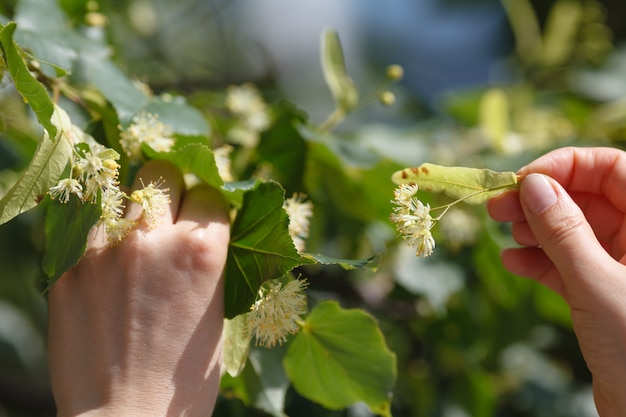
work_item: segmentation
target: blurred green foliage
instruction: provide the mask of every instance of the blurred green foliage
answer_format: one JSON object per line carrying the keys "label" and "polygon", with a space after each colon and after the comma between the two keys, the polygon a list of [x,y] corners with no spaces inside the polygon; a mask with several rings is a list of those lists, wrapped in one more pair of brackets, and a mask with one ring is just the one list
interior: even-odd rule
{"label": "blurred green foliage", "polygon": [[[237,66],[245,54],[219,44],[219,36],[203,41],[227,50],[194,62],[190,57],[201,52],[202,41],[183,34],[201,24],[217,35],[228,23],[221,20],[230,3],[224,1],[204,2],[206,14],[194,13],[195,2],[180,2],[176,8],[163,1],[105,1],[62,0],[59,4],[26,0],[0,3],[0,23],[18,21],[17,42],[42,60],[32,72],[45,81],[68,72],[59,99],[76,123],[116,145],[119,124],[125,125],[142,106],[170,117],[176,131],[188,137],[209,136],[212,145],[226,144],[239,121],[223,107],[229,85],[253,81],[270,107],[273,123],[259,134],[255,146],[236,145],[232,169],[241,180],[256,176],[278,181],[288,194],[304,191],[315,205],[307,251],[344,259],[364,259],[378,255],[376,271],[319,265],[303,266],[296,270],[309,278],[311,304],[325,306],[324,300],[333,299],[346,308],[360,308],[375,317],[397,362],[397,377],[390,408],[394,416],[593,416],[589,374],[576,344],[566,304],[549,290],[508,273],[499,263],[499,249],[512,243],[506,226],[492,223],[481,206],[466,206],[445,216],[436,229],[437,249],[433,256],[423,260],[401,244],[388,220],[394,187],[390,175],[398,169],[427,162],[513,171],[549,149],[567,145],[624,147],[626,126],[624,50],[614,46],[603,7],[594,0],[560,0],[537,8],[525,0],[503,0],[516,45],[504,62],[509,75],[508,81],[451,92],[440,98],[437,111],[414,114],[417,98],[400,84],[381,89],[359,84],[359,91],[393,91],[398,100],[391,109],[372,102],[366,110],[354,105],[354,90],[344,89],[351,62],[328,93],[338,103],[339,117],[330,104],[327,120],[316,127],[299,105],[283,99],[271,73],[248,78]],[[44,248],[43,205],[0,226],[0,416],[53,416],[54,406],[47,384],[45,355],[46,306],[37,284],[45,278],[40,266]],[[332,412],[303,397],[289,383],[280,363],[289,346],[270,350],[252,346],[243,376],[225,380],[214,416],[369,416],[371,411],[359,404]],[[0,197],[29,163],[42,131],[5,76],[0,87]],[[130,80],[144,80],[160,96],[154,99]],[[285,364],[290,373],[297,373],[298,363],[291,358]],[[183,98],[184,103],[159,99],[168,94]],[[268,396],[268,387],[278,388],[278,397]],[[423,196],[435,204],[438,196]]]}

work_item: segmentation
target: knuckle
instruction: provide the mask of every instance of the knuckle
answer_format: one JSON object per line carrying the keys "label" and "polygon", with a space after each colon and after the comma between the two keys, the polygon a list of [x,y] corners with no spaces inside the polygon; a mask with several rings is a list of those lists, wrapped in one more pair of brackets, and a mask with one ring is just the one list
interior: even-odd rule
{"label": "knuckle", "polygon": [[581,239],[581,231],[587,221],[582,217],[574,214],[570,214],[559,219],[551,226],[549,232],[546,236],[546,241],[554,246],[558,246],[566,244],[574,240]]}

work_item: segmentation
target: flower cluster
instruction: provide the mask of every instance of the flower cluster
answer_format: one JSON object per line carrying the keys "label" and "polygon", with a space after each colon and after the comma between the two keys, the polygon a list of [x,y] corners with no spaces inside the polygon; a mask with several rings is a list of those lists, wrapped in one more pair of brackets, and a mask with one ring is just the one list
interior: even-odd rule
{"label": "flower cluster", "polygon": [[141,112],[132,119],[132,123],[120,133],[120,145],[129,158],[134,161],[141,160],[141,147],[144,142],[157,152],[167,152],[171,150],[175,142],[173,136],[173,132],[170,126],[159,121],[157,115]]}
{"label": "flower cluster", "polygon": [[240,86],[229,86],[226,92],[225,106],[233,115],[237,116],[239,124],[228,131],[228,138],[234,143],[242,145],[246,147],[253,147],[257,145],[259,140],[259,133],[267,129],[270,124],[270,117],[268,107],[261,96],[257,88],[252,83],[247,83]]}
{"label": "flower cluster", "polygon": [[309,235],[309,227],[310,219],[313,214],[313,204],[309,201],[304,201],[306,195],[294,193],[292,197],[285,200],[283,207],[289,218],[289,222],[288,231],[298,252],[303,252],[305,249],[305,240]]}
{"label": "flower cluster", "polygon": [[[98,224],[103,227],[111,244],[119,243],[137,223],[124,217],[125,203],[129,198],[120,188],[118,180],[119,168],[118,160],[120,156],[117,152],[98,143],[91,137],[75,128],[72,137],[74,144],[74,154],[70,161],[69,177],[60,179],[57,183],[49,189],[49,195],[62,203],[67,203],[73,193],[84,203],[95,204],[100,196],[101,215]],[[130,198],[142,206],[142,218],[148,227],[154,227],[158,218],[166,211],[169,200],[165,190],[159,189],[160,183],[151,183],[140,190],[135,191]]]}
{"label": "flower cluster", "polygon": [[286,335],[298,333],[300,316],[306,313],[307,307],[306,297],[303,291],[309,283],[302,279],[295,279],[284,285],[280,282],[272,281],[259,289],[259,299],[252,305],[246,321],[249,333],[256,338],[256,344],[269,348],[273,347],[277,344],[281,345],[287,340]]}
{"label": "flower cluster", "polygon": [[397,187],[394,192],[394,199],[392,202],[395,206],[391,215],[390,219],[395,225],[401,236],[407,241],[409,246],[416,248],[416,255],[426,257],[432,254],[435,246],[435,241],[431,233],[431,230],[437,219],[433,219],[430,214],[430,205],[425,205],[419,200],[415,196],[418,190],[418,186],[414,184],[402,184]]}

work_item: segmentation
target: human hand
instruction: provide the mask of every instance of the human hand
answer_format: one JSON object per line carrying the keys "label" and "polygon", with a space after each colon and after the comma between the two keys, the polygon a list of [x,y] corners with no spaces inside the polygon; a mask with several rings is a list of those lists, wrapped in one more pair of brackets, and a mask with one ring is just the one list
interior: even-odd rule
{"label": "human hand", "polygon": [[511,222],[513,238],[523,247],[505,249],[501,255],[504,266],[511,272],[537,280],[563,296],[570,306],[573,325],[583,354],[593,377],[594,400],[601,416],[626,416],[626,398],[623,387],[626,378],[626,152],[608,148],[564,148],[546,154],[520,170],[519,174],[526,175],[518,191],[509,192],[488,201],[488,210],[492,218],[498,221]]}
{"label": "human hand", "polygon": [[[223,317],[223,274],[229,237],[228,207],[218,191],[207,186],[198,186],[186,192],[182,175],[174,165],[161,162],[149,162],[137,174],[146,183],[163,178],[171,200],[168,210],[155,228],[134,230],[118,245],[110,247],[102,230],[92,232],[86,253],[77,266],[64,275],[49,291],[49,373],[59,416],[211,416],[219,386]],[[136,203],[129,203],[126,217],[136,219],[142,211]]]}

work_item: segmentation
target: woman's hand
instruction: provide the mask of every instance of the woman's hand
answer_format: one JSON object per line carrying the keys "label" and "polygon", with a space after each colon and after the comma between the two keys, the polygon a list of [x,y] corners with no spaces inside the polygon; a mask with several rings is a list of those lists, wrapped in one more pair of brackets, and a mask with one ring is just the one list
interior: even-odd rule
{"label": "woman's hand", "polygon": [[[102,230],[93,231],[85,255],[77,265],[52,286],[49,295],[49,363],[51,382],[59,416],[207,416],[211,414],[219,388],[223,317],[223,275],[229,238],[228,207],[218,191],[207,186],[199,186],[186,192],[181,172],[173,165],[162,162],[149,162],[137,174],[146,183],[162,178],[172,200],[160,223],[154,229],[137,228],[116,246],[110,246]],[[134,203],[129,203],[126,216],[132,219],[140,215],[141,209]]]}
{"label": "woman's hand", "polygon": [[593,375],[593,388],[596,405],[601,416],[626,416],[626,396],[623,391],[626,380],[626,252],[626,152],[608,148],[563,148],[547,154],[520,170],[525,176],[518,191],[507,193],[488,201],[489,214],[497,221],[512,222],[513,238],[523,247],[505,249],[501,255],[504,266],[511,272],[537,280],[562,295],[571,307],[573,326],[588,366]]}

